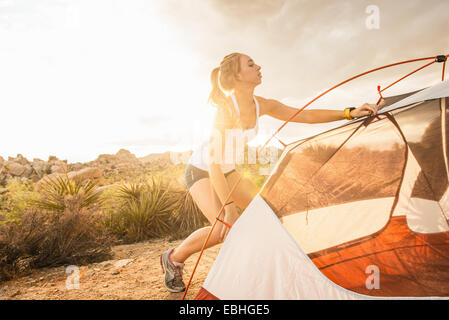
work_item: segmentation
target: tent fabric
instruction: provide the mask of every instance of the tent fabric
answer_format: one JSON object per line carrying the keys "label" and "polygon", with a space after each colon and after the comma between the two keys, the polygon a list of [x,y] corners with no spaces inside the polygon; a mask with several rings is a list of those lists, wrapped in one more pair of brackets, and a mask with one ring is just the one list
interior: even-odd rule
{"label": "tent fabric", "polygon": [[204,284],[202,290],[197,298],[242,299],[355,299],[356,295],[339,288],[325,278],[298,246],[297,242],[286,232],[276,215],[258,194],[246,209],[242,215],[233,226],[221,248]]}
{"label": "tent fabric", "polygon": [[236,299],[356,299],[374,297],[449,297],[449,210],[448,155],[446,133],[449,129],[447,114],[449,110],[449,81],[416,92],[387,98],[387,105],[378,116],[355,121],[304,140],[287,145],[271,176],[231,230],[197,298]]}

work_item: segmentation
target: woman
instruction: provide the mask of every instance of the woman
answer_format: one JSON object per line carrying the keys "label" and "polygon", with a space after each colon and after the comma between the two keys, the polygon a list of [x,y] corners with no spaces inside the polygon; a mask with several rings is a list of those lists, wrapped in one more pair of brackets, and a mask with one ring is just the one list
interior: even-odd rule
{"label": "woman", "polygon": [[[249,56],[239,53],[233,53],[224,57],[219,67],[215,68],[211,74],[212,90],[208,101],[217,108],[214,124],[215,133],[219,132],[223,138],[227,130],[241,128],[240,132],[247,143],[257,134],[259,117],[265,115],[286,121],[298,110],[273,99],[266,99],[259,96],[254,96],[254,88],[262,82],[261,68]],[[188,189],[194,201],[212,225],[217,215],[232,188],[240,177],[233,164],[224,163],[222,154],[233,152],[225,144],[226,138],[220,139],[220,135],[213,134],[210,140],[202,144],[192,155],[186,168],[185,176]],[[161,255],[161,264],[165,274],[165,287],[172,292],[181,292],[186,289],[182,279],[183,262],[191,255],[200,251],[211,227],[209,226],[195,231],[177,247],[169,250]],[[206,246],[210,247],[222,242],[226,237],[229,229],[226,225],[232,226],[238,217],[236,206],[244,210],[258,192],[256,186],[248,179],[242,177],[231,197],[231,201],[226,204],[224,211],[223,223],[217,223]],[[377,105],[366,103],[357,108],[347,108],[343,111],[329,110],[303,110],[290,121],[302,123],[321,123],[354,118],[377,114]]]}

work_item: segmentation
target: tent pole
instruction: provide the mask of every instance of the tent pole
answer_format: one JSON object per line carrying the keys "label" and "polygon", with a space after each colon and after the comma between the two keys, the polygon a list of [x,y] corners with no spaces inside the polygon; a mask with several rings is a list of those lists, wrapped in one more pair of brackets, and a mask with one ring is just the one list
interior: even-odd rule
{"label": "tent pole", "polygon": [[444,81],[445,73],[445,69],[446,61],[443,62],[442,73],[442,81]]}
{"label": "tent pole", "polygon": [[446,174],[449,182],[449,170],[447,154],[447,147],[446,140],[447,142],[446,129],[446,120],[447,122],[446,115],[446,105],[445,100],[447,100],[443,97],[444,98],[440,98],[441,116],[441,127],[443,156],[445,164]]}
{"label": "tent pole", "polygon": [[[429,57],[415,59],[403,61],[387,65],[380,67],[361,73],[346,80],[338,84],[323,92],[319,95],[310,101],[301,108],[296,112],[279,127],[269,139],[265,143],[262,147],[261,152],[272,139],[274,137],[282,130],[282,128],[304,109],[312,103],[317,100],[321,97],[340,86],[355,79],[363,76],[370,73],[387,68],[403,64],[432,59],[434,60],[433,62],[428,64],[429,65],[435,62],[442,62],[449,57],[449,53],[448,55],[444,55]],[[421,68],[413,72],[413,73],[421,69]],[[427,66],[426,64],[423,68]],[[385,87],[382,91],[386,89]]]}

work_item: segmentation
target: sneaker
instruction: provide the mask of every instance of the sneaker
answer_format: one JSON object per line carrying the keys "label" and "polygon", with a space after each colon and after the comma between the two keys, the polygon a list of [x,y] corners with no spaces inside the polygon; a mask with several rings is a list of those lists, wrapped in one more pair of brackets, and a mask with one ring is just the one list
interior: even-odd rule
{"label": "sneaker", "polygon": [[166,288],[171,292],[176,293],[185,291],[185,285],[182,279],[182,276],[184,264],[182,263],[174,263],[170,258],[171,253],[174,249],[172,248],[163,253],[160,257],[160,261],[162,269],[165,274],[165,279],[164,283]]}

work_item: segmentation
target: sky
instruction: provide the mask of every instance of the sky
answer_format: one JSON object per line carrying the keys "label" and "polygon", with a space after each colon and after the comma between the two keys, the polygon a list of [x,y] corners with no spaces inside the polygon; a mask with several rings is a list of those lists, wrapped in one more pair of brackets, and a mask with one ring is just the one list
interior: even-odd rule
{"label": "sky", "polygon": [[[356,74],[384,65],[404,60],[449,53],[449,18],[449,0],[348,1],[292,0],[35,0],[0,0],[0,156],[6,159],[21,154],[29,159],[38,158],[45,160],[51,155],[73,162],[88,162],[105,153],[114,154],[123,147],[139,157],[152,153],[192,150],[209,136],[215,110],[206,103],[210,90],[210,73],[229,52],[241,52],[249,55],[262,69],[262,84],[255,88],[255,95],[280,101],[292,107],[301,108],[305,103],[330,87]],[[385,86],[427,62],[418,62],[375,73],[341,87],[311,105],[308,109],[336,109],[377,101],[377,85]],[[383,95],[393,95],[423,88],[441,81],[441,64],[434,64],[385,91]],[[344,120],[325,124],[288,124],[278,135],[285,142],[292,142],[342,124]],[[259,135],[251,144],[263,144],[283,122],[264,115],[261,119]]]}

